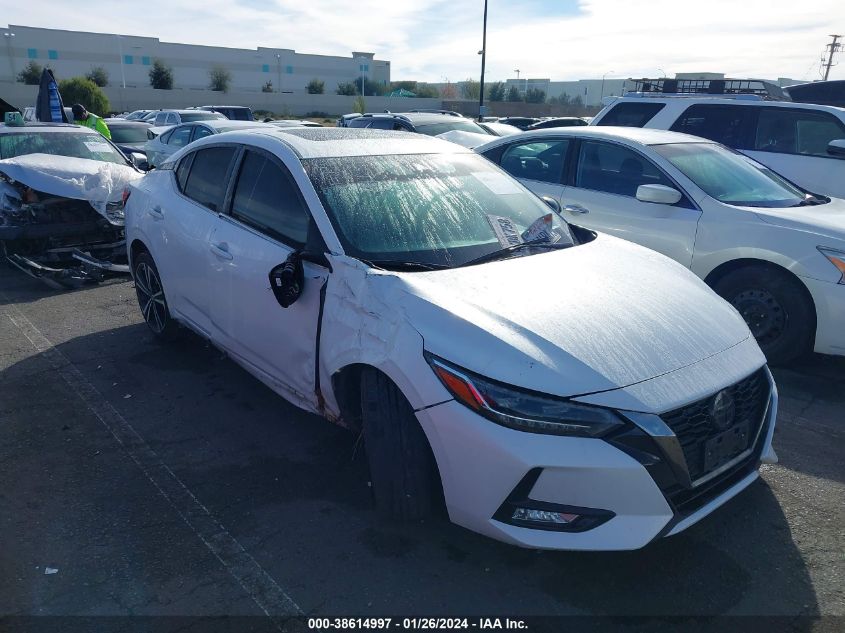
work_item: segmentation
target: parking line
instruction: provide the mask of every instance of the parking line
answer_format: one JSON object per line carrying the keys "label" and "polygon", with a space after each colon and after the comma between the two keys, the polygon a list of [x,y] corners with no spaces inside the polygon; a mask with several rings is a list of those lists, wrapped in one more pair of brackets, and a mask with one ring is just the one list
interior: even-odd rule
{"label": "parking line", "polygon": [[303,615],[302,610],[279,585],[223,526],[159,457],[127,421],[84,376],[1,291],[0,297],[6,304],[4,310],[11,321],[64,380],[121,445],[140,469],[176,512],[266,615],[275,618]]}

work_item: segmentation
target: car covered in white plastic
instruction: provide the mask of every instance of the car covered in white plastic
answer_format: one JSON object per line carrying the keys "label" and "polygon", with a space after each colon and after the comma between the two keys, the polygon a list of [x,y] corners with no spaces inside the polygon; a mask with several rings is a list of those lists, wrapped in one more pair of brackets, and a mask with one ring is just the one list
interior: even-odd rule
{"label": "car covered in white plastic", "polygon": [[0,125],[0,255],[13,266],[54,286],[65,286],[101,278],[105,271],[126,273],[122,195],[128,185],[144,175],[112,143],[93,130],[72,124],[33,123],[19,126]]}
{"label": "car covered in white plastic", "polygon": [[489,161],[455,144],[423,136],[363,129],[326,128],[233,132],[199,140],[130,187],[127,205],[127,245],[141,313],[156,338],[173,339],[183,325],[213,343],[249,372],[295,405],[363,434],[376,506],[390,516],[415,520],[432,514],[442,499],[453,522],[502,541],[533,548],[601,550],[635,549],[692,525],[754,482],[760,462],[777,460],[771,446],[777,408],[776,389],[762,353],[739,314],[682,265],[641,246],[564,222],[547,204]]}

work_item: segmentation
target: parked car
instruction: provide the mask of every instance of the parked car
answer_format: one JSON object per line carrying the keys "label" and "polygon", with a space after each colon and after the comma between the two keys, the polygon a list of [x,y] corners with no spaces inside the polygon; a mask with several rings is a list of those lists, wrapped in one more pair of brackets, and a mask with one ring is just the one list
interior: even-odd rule
{"label": "parked car", "polygon": [[695,135],[719,142],[753,158],[803,188],[819,194],[845,198],[845,109],[829,106],[777,101],[765,101],[753,96],[745,95],[736,98],[635,96],[614,98],[590,123],[595,126],[625,126],[663,129]]}
{"label": "parked car", "polygon": [[123,118],[128,121],[139,121],[152,112],[156,112],[152,110],[135,110],[128,114]]}
{"label": "parked car", "polygon": [[295,119],[280,119],[278,120],[271,120],[269,121],[265,120],[266,123],[279,127],[325,127],[314,121]]}
{"label": "parked car", "polygon": [[336,121],[336,127],[348,127],[348,122],[353,119],[360,117],[362,115],[359,113],[351,113],[349,114],[345,114],[340,116]]}
{"label": "parked car", "polygon": [[254,117],[251,108],[243,106],[200,106],[196,109],[215,112],[222,114],[229,120],[254,121]]}
{"label": "parked car", "polygon": [[152,123],[153,126],[157,127],[178,125],[184,123],[199,121],[216,120],[229,120],[222,113],[208,111],[184,109],[186,110],[161,110],[157,111]]}
{"label": "parked car", "polygon": [[151,111],[144,115],[138,120],[142,122],[150,123],[151,125],[154,124],[157,114],[162,111],[161,110],[155,110]]}
{"label": "parked car", "polygon": [[407,112],[405,113],[368,113],[352,119],[347,122],[347,127],[415,132],[426,135],[433,136],[452,131],[459,131],[485,135],[489,133],[473,121],[456,114],[419,112]]}
{"label": "parked car", "polygon": [[123,234],[124,221],[122,193],[129,183],[143,175],[113,144],[92,129],[71,124],[31,123],[20,126],[0,125],[0,256],[14,267],[55,287],[65,287],[100,278],[104,271],[127,272]]}
{"label": "parked car", "polygon": [[155,128],[148,131],[152,136],[145,144],[145,151],[149,167],[154,168],[159,166],[169,157],[183,147],[194,141],[205,137],[235,130],[249,129],[269,125],[258,122],[234,121],[223,118],[218,119],[187,123],[169,128],[157,135]]}
{"label": "parked car", "polygon": [[627,239],[661,252],[691,269],[742,314],[770,361],[784,363],[812,349],[825,354],[845,354],[845,200],[822,197],[798,187],[752,159],[713,142],[679,133],[623,127],[583,127],[532,132],[488,143],[476,150],[516,177],[537,194],[551,196],[563,206],[562,215],[582,225]]}
{"label": "parked car", "polygon": [[527,127],[526,130],[532,130],[553,128],[585,126],[589,123],[578,117],[557,117],[555,118],[545,118]]}
{"label": "parked car", "polygon": [[514,126],[524,131],[529,126],[541,121],[541,119],[536,117],[528,117],[513,116],[509,117],[503,117],[498,120],[498,122]]}
{"label": "parked car", "polygon": [[177,335],[180,323],[211,341],[247,370],[294,404],[362,433],[376,505],[397,518],[418,519],[431,513],[441,498],[453,522],[494,538],[535,549],[633,549],[691,526],[754,481],[759,462],[776,460],[771,448],[778,398],[764,358],[741,316],[684,267],[641,246],[566,223],[518,182],[479,155],[441,140],[380,131],[327,128],[234,132],[198,140],[129,188],[127,207],[129,253],[141,312],[153,335],[165,340]]}
{"label": "parked car", "polygon": [[490,134],[496,136],[507,136],[520,133],[522,130],[515,126],[495,121],[484,121],[477,124],[484,130]]}
{"label": "parked car", "polygon": [[147,123],[143,123],[139,121],[135,120],[130,121],[125,119],[115,118],[105,120],[111,134],[111,140],[126,156],[132,158],[133,153],[139,155],[141,163],[136,161],[137,165],[143,169],[146,168],[146,154],[145,145],[148,139],[147,131],[151,126]]}

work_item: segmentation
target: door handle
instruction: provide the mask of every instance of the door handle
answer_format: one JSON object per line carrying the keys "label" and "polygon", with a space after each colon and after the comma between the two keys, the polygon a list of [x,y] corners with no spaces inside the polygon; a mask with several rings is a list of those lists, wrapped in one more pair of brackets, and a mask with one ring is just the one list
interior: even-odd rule
{"label": "door handle", "polygon": [[575,214],[584,214],[589,213],[589,209],[586,208],[578,204],[566,204],[563,208],[564,211]]}
{"label": "door handle", "polygon": [[160,206],[156,205],[148,210],[149,215],[156,219],[163,219],[164,215],[162,210]]}
{"label": "door handle", "polygon": [[224,242],[219,243],[211,243],[209,246],[211,252],[218,257],[222,259],[228,260],[232,260],[233,256],[228,250],[228,245]]}

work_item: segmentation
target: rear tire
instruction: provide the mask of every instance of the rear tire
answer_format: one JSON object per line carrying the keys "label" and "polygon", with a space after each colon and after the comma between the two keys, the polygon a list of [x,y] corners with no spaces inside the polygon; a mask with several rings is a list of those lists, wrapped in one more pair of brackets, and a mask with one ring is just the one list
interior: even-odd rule
{"label": "rear tire", "polygon": [[160,277],[152,257],[148,252],[142,251],[133,258],[133,275],[135,282],[136,294],[143,317],[149,328],[157,339],[164,341],[170,341],[176,338],[179,332],[179,326],[170,316],[169,310]]}
{"label": "rear tire", "polygon": [[714,290],[736,308],[746,321],[771,365],[783,365],[811,350],[815,326],[815,314],[813,306],[800,282],[787,273],[761,266],[747,266],[727,274],[715,284]]}
{"label": "rear tire", "polygon": [[431,516],[435,508],[436,494],[439,490],[439,478],[436,464],[427,439],[409,403],[392,381],[382,373],[373,369],[364,369],[361,378],[361,400],[363,431],[376,507],[379,512],[403,521],[415,521]]}

